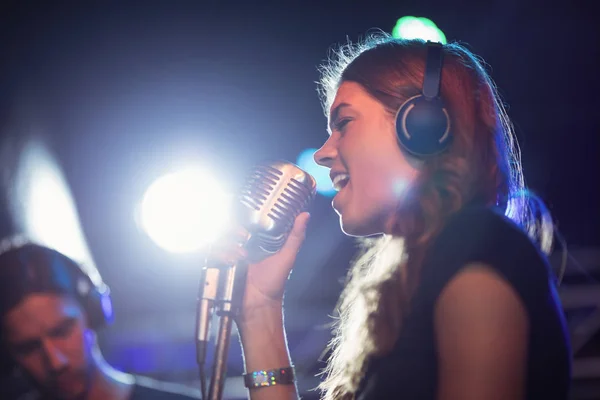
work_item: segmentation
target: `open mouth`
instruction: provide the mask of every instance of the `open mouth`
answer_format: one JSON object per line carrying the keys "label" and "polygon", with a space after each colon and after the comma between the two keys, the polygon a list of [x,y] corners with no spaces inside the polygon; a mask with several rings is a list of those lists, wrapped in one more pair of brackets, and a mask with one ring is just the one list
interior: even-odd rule
{"label": "open mouth", "polygon": [[351,177],[347,174],[337,174],[332,181],[333,186],[336,191],[339,191],[345,187],[348,183]]}

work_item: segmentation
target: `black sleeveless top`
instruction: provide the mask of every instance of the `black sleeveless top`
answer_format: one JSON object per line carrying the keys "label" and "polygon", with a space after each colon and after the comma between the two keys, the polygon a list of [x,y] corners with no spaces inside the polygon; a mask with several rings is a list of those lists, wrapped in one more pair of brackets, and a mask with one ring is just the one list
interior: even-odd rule
{"label": "black sleeveless top", "polygon": [[437,394],[438,370],[434,329],[434,311],[436,300],[444,287],[461,268],[472,262],[483,262],[493,268],[511,284],[518,294],[526,309],[530,324],[526,392],[526,399],[560,400],[567,399],[571,378],[571,354],[566,323],[553,278],[546,258],[520,228],[502,214],[483,208],[468,208],[452,217],[434,241],[422,268],[421,283],[413,299],[412,307],[404,322],[403,329],[393,351],[389,354],[370,362],[357,394],[357,400],[386,399],[435,400]]}

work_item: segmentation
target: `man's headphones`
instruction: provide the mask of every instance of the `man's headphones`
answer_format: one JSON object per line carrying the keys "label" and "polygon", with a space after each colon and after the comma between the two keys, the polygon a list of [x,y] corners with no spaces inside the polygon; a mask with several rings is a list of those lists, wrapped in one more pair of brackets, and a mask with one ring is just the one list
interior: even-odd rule
{"label": "man's headphones", "polygon": [[422,89],[422,93],[409,99],[400,106],[396,116],[396,128],[397,136],[402,148],[417,157],[426,157],[441,153],[448,147],[452,140],[451,123],[449,115],[439,95],[443,60],[442,44],[427,41],[427,58]]}
{"label": "man's headphones", "polygon": [[29,244],[17,249],[19,263],[27,274],[30,280],[38,280],[37,284],[48,289],[47,293],[53,291],[73,295],[81,306],[86,314],[88,321],[89,328],[96,330],[106,325],[112,320],[113,314],[109,287],[103,283],[95,284],[91,278],[78,263],[58,251],[38,245]]}
{"label": "man's headphones", "polygon": [[[73,296],[79,303],[86,315],[89,328],[96,330],[110,323],[114,319],[109,287],[103,283],[95,284],[89,275],[82,269],[80,265],[70,258],[55,250],[35,244],[26,244],[0,254],[0,263],[5,265],[0,265],[0,275],[6,284],[11,285],[15,293],[14,298],[17,299],[22,296],[17,292],[22,291],[25,296],[35,293],[62,293]],[[7,373],[11,369],[11,364],[1,365],[2,373]],[[12,303],[15,299],[8,299],[11,295],[0,294],[5,302]],[[0,357],[6,360],[0,360],[0,364],[4,364],[8,357],[0,350]],[[7,304],[2,304],[2,313],[6,312]]]}

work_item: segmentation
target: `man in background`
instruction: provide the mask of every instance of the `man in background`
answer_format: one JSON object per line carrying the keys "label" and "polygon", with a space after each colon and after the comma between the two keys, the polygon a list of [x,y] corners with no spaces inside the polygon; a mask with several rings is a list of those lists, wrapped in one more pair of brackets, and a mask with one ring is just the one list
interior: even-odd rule
{"label": "man in background", "polygon": [[185,388],[162,384],[146,378],[141,378],[115,370],[105,361],[97,344],[96,331],[108,323],[113,316],[108,287],[104,284],[96,286],[76,262],[55,250],[32,243],[22,243],[10,246],[0,252],[0,360],[3,377],[18,371],[35,388],[39,398],[45,399],[78,400],[182,400],[199,398],[185,392]]}

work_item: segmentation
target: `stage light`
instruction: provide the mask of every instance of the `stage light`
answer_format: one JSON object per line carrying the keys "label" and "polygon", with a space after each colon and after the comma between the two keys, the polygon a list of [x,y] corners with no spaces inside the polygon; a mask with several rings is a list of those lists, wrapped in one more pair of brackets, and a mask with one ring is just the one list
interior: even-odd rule
{"label": "stage light", "polygon": [[296,162],[299,167],[314,177],[317,183],[317,192],[326,197],[330,197],[334,196],[336,192],[333,187],[329,174],[329,169],[319,165],[314,160],[314,155],[317,150],[318,149],[310,148],[303,151],[298,157]]}
{"label": "stage light", "polygon": [[76,206],[68,185],[60,167],[56,160],[41,141],[31,140],[24,147],[21,153],[15,177],[14,190],[10,192],[11,207],[19,229],[24,233],[27,238],[56,250],[76,260],[88,274],[94,283],[100,283],[101,279],[94,263],[81,227]]}
{"label": "stage light", "polygon": [[224,232],[230,220],[230,210],[231,198],[221,187],[218,181],[203,168],[191,167],[180,171],[170,173],[156,180],[147,190],[141,203],[140,214],[140,221],[143,228],[152,240],[160,247],[170,252],[179,253],[187,253],[197,251],[207,245]]}
{"label": "stage light", "polygon": [[437,26],[434,22],[427,18],[410,16],[406,16],[397,20],[396,24],[392,31],[392,36],[396,38],[405,39],[418,39],[429,40],[433,42],[438,42],[443,44],[447,44],[446,36]]}

